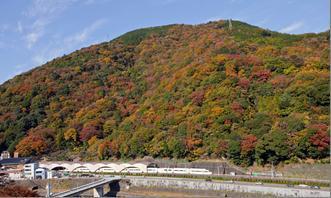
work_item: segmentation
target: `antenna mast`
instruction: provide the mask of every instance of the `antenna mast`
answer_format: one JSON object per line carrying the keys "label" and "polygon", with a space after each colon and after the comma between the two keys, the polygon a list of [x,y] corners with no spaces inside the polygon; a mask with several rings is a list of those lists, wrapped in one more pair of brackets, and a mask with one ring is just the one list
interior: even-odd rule
{"label": "antenna mast", "polygon": [[231,19],[228,20],[229,24],[229,29],[231,32],[232,28],[232,23]]}

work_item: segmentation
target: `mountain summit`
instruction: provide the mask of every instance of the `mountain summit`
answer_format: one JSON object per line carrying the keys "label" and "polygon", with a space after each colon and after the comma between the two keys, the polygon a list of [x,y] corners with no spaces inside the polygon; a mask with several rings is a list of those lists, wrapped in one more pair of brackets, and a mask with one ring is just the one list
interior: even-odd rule
{"label": "mountain summit", "polygon": [[320,159],[329,156],[329,33],[295,35],[283,34],[263,29],[238,21],[232,21],[231,29],[227,20],[198,25],[172,25],[141,29],[127,33],[111,41],[87,47],[51,61],[22,75],[17,76],[0,86],[0,150],[18,151],[22,156],[41,156],[45,154],[60,160],[67,160],[79,156],[85,160],[119,158],[132,158],[145,156],[195,159],[227,157],[237,164],[250,165],[255,161],[261,164],[309,158]]}

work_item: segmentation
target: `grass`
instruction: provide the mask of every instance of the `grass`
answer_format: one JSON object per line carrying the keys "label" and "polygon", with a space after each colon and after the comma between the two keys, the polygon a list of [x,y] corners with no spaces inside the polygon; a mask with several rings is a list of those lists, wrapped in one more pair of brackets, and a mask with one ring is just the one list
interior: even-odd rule
{"label": "grass", "polygon": [[278,171],[282,172],[285,177],[301,178],[308,179],[312,179],[312,178],[316,179],[320,179],[329,180],[331,176],[331,169],[330,164],[295,164],[291,165],[285,165],[284,167],[280,167]]}

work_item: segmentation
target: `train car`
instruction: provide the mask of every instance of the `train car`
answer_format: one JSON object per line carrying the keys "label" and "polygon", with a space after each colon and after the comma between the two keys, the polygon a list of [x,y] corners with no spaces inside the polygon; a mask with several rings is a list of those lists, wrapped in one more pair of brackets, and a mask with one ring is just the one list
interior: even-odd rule
{"label": "train car", "polygon": [[174,171],[173,168],[158,168],[157,171],[158,173],[162,173],[173,174]]}
{"label": "train car", "polygon": [[173,171],[174,174],[189,174],[189,169],[187,168],[174,168]]}
{"label": "train car", "polygon": [[158,173],[158,168],[147,168],[147,173],[155,173],[153,174]]}
{"label": "train car", "polygon": [[138,168],[130,167],[131,168],[127,168],[122,171],[122,172],[127,173],[143,173],[143,171],[142,170]]}
{"label": "train car", "polygon": [[194,168],[148,168],[147,171],[148,173],[152,173],[169,174],[178,174],[195,175],[212,175],[212,172],[206,169]]}
{"label": "train car", "polygon": [[189,169],[189,174],[196,175],[211,175],[212,173],[212,172],[206,169],[192,168]]}

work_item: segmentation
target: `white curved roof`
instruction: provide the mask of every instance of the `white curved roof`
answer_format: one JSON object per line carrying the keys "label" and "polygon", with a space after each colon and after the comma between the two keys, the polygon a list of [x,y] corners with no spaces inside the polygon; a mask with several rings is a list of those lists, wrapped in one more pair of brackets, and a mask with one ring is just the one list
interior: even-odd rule
{"label": "white curved roof", "polygon": [[52,162],[40,162],[38,166],[46,168],[50,170],[59,167],[65,168],[65,170],[70,171],[70,172],[76,170],[74,169],[82,168],[86,168],[91,172],[95,172],[100,169],[103,168],[111,168],[115,170],[115,172],[120,172],[125,169],[128,168],[138,168],[143,172],[147,172],[147,165],[142,163],[128,164],[130,163],[121,163],[121,164],[109,162],[72,162],[62,161],[64,162],[58,161],[56,161]]}

